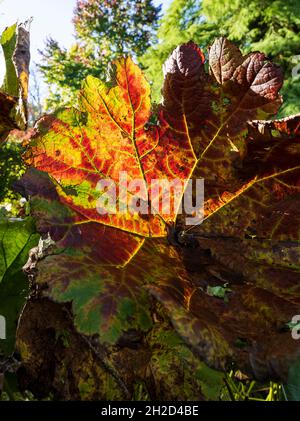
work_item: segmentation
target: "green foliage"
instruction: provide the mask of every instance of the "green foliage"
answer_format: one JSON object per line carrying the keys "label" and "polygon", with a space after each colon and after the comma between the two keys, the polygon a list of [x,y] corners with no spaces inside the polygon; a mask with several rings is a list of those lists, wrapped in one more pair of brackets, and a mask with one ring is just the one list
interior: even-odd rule
{"label": "green foliage", "polygon": [[0,215],[17,216],[22,207],[20,202],[21,198],[21,195],[13,190],[13,184],[21,177],[25,170],[25,166],[21,158],[22,149],[18,143],[14,141],[14,137],[12,134],[9,140],[4,143],[0,148],[0,171],[1,175],[0,182]]}
{"label": "green foliage", "polygon": [[79,39],[85,41],[87,44],[92,43],[99,48],[104,56],[119,55],[124,53],[138,55],[146,51],[153,40],[153,33],[157,26],[157,20],[160,11],[160,7],[154,7],[152,0],[79,0],[75,12],[74,21],[75,29]]}
{"label": "green foliage", "polygon": [[225,401],[278,401],[285,400],[284,391],[282,385],[272,382],[268,384],[262,384],[253,380],[251,380],[244,376],[239,372],[233,372],[232,370],[225,374],[224,382],[224,386],[220,394],[220,400]]}
{"label": "green foliage", "polygon": [[68,50],[60,47],[56,41],[49,39],[43,52],[43,63],[39,68],[49,88],[49,95],[46,105],[49,110],[60,105],[74,105],[77,100],[76,92],[80,87],[82,80],[89,75],[105,78],[109,62],[119,56],[125,54],[136,56],[142,55],[154,41],[154,36],[161,8],[153,6],[153,0],[79,0],[77,4],[74,15],[75,35],[76,43]]}
{"label": "green foliage", "polygon": [[173,50],[180,44],[192,40],[200,46],[206,46],[217,36],[217,32],[215,26],[210,24],[204,19],[202,11],[202,0],[173,0],[162,19],[161,19],[157,35],[159,42],[150,48],[144,55],[140,57],[140,61],[144,68],[147,76],[152,85],[152,99],[158,103],[160,100],[160,91],[163,81],[163,76],[161,70],[163,64]]}
{"label": "green foliage", "polygon": [[8,355],[14,352],[16,327],[20,311],[25,301],[26,296],[28,292],[28,281],[26,275],[22,272],[22,268],[27,261],[29,251],[37,244],[39,237],[35,230],[35,226],[31,217],[24,220],[18,220],[0,219],[0,246],[1,250],[0,259],[0,314],[6,318],[6,339],[0,341],[0,352]]}
{"label": "green foliage", "polygon": [[282,93],[284,100],[284,102],[280,110],[279,115],[284,117],[290,115],[294,114],[299,113],[300,109],[300,104],[299,100],[300,96],[300,76],[296,77],[288,77],[285,82],[283,86]]}
{"label": "green foliage", "polygon": [[[0,402],[3,401],[36,401],[38,400],[34,398],[33,394],[28,391],[27,391],[20,393],[18,384],[17,377],[16,375],[11,373],[7,373],[3,382],[3,387],[2,392],[0,395]],[[44,400],[53,400],[49,398]]]}
{"label": "green foliage", "polygon": [[224,286],[217,286],[211,287],[213,286],[207,286],[207,294],[211,296],[217,297],[222,299],[226,302],[228,302],[229,299],[227,294],[231,292],[231,289],[227,287],[226,283]]}
{"label": "green foliage", "polygon": [[287,383],[284,387],[284,392],[285,390],[287,400],[296,401],[300,401],[300,362],[298,359],[290,368]]}

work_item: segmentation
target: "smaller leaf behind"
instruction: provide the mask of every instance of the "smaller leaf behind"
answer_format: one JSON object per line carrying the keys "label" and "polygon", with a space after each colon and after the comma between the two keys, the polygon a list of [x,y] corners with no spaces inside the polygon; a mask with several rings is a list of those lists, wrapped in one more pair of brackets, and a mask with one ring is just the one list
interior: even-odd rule
{"label": "smaller leaf behind", "polygon": [[27,22],[24,24],[15,24],[5,29],[1,36],[0,43],[4,53],[6,67],[6,71],[3,84],[0,90],[0,103],[1,107],[0,118],[0,133],[1,139],[5,139],[6,134],[12,129],[26,129],[28,116],[27,107],[29,73],[30,51],[30,44],[28,27],[29,23]]}

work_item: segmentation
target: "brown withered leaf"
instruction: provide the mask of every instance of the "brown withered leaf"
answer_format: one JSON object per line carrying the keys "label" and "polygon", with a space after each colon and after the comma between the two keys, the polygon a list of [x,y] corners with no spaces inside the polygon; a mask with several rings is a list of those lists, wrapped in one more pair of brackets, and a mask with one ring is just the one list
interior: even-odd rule
{"label": "brown withered leaf", "polygon": [[15,24],[5,29],[1,35],[0,43],[4,54],[6,70],[3,84],[0,89],[0,141],[5,139],[10,130],[15,129],[25,130],[27,126],[28,113],[27,108],[29,70],[30,54],[30,46],[28,26],[29,22],[23,24]]}

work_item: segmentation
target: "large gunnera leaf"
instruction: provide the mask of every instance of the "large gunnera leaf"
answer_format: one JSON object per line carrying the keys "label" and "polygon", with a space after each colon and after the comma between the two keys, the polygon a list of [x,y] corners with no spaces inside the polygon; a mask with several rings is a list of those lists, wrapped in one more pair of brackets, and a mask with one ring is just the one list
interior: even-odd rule
{"label": "large gunnera leaf", "polygon": [[0,39],[0,43],[4,54],[6,69],[3,83],[0,89],[0,141],[4,140],[9,131],[13,129],[19,129],[24,130],[27,126],[27,105],[28,89],[29,67],[30,58],[29,43],[29,33],[27,29],[27,24],[14,24],[4,30]]}
{"label": "large gunnera leaf", "polygon": [[[253,53],[243,57],[238,48],[224,38],[216,39],[209,51],[209,73],[205,71],[204,55],[193,42],[177,47],[164,66],[163,103],[152,111],[150,105],[150,88],[141,71],[130,58],[123,58],[113,63],[108,83],[90,77],[84,82],[80,97],[80,109],[66,109],[44,117],[39,121],[26,152],[26,161],[31,167],[19,186],[31,199],[31,207],[40,232],[56,241],[53,253],[38,263],[37,282],[48,286],[47,295],[58,301],[72,301],[77,329],[85,333],[98,333],[104,342],[114,343],[129,329],[150,330],[154,320],[151,294],[164,306],[175,328],[197,355],[212,367],[223,369],[234,364],[254,377],[286,379],[289,369],[300,357],[299,343],[292,339],[288,324],[300,308],[299,283],[299,191],[300,187],[299,140],[299,115],[280,121],[265,121],[277,113],[281,103],[282,71],[261,53]],[[189,179],[205,179],[204,219],[202,224],[187,225],[187,215],[179,212],[182,195],[172,192],[174,205],[169,213],[157,206],[157,199],[166,198],[167,190],[160,191],[153,197],[148,194],[151,179],[180,180],[186,184]],[[112,196],[108,191],[97,187],[99,180],[109,178],[117,183],[119,173],[126,171],[129,181],[142,177],[144,185],[138,195],[138,203],[152,205],[152,212],[146,215],[139,211],[107,214],[97,211],[97,202],[104,194],[109,204]],[[199,207],[192,216],[200,216],[203,210]],[[136,192],[131,190],[132,197],[136,200]]]}

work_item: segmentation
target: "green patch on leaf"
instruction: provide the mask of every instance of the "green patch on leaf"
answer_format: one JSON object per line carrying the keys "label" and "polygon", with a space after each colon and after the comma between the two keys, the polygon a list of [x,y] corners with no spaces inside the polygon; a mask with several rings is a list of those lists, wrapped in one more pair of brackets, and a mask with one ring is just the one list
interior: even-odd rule
{"label": "green patch on leaf", "polygon": [[227,294],[233,291],[225,285],[227,285],[228,284],[224,284],[224,286],[207,286],[207,290],[206,291],[208,295],[223,299],[226,302],[230,301]]}

